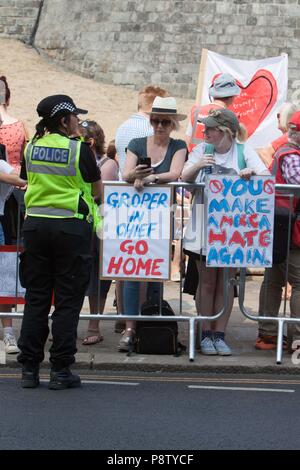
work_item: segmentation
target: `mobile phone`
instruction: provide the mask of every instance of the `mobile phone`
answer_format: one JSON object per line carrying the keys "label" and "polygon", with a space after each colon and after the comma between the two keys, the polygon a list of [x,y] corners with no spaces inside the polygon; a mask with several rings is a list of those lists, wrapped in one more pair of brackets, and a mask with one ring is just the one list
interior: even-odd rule
{"label": "mobile phone", "polygon": [[151,166],[151,158],[149,157],[142,157],[144,158],[140,158],[139,163],[140,164],[145,165],[150,168]]}

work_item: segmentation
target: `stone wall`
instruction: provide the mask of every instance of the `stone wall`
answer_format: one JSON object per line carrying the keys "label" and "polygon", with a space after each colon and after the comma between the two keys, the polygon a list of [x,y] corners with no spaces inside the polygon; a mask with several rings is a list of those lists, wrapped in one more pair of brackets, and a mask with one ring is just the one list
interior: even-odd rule
{"label": "stone wall", "polygon": [[[160,84],[179,96],[194,97],[196,92],[200,58],[202,48],[207,48],[216,52],[236,58],[251,59],[276,56],[285,51],[289,56],[289,70],[290,88],[295,88],[300,66],[300,0],[114,0],[44,0],[38,29],[35,40],[35,46],[62,65],[83,75],[108,83],[138,88],[149,82]],[[0,29],[3,24],[2,11],[4,2],[13,5],[16,12],[21,4],[24,15],[31,9],[37,8],[39,1],[27,0],[4,1],[0,0]],[[22,34],[17,30],[21,20],[29,22],[29,17],[25,16],[16,21],[8,34]]]}
{"label": "stone wall", "polygon": [[28,43],[30,42],[32,32],[33,32],[37,17],[41,0],[0,0],[0,37],[8,37],[12,36]]}

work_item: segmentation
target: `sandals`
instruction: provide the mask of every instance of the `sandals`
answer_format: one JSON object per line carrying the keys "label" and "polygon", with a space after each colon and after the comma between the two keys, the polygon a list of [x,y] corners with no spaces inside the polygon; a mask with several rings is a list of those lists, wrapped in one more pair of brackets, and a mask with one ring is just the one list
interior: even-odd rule
{"label": "sandals", "polygon": [[104,337],[100,334],[95,332],[91,332],[83,339],[82,344],[82,345],[86,345],[88,346],[97,344],[103,341]]}

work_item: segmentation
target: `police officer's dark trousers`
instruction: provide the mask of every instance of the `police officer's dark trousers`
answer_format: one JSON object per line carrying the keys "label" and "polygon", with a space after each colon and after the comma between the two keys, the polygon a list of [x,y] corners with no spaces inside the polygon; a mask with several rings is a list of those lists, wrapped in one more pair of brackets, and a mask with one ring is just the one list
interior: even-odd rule
{"label": "police officer's dark trousers", "polygon": [[26,288],[24,315],[18,345],[21,352],[18,357],[19,363],[36,365],[44,360],[44,347],[49,333],[48,319],[53,293],[55,310],[52,316],[52,331],[53,341],[50,351],[50,360],[54,369],[59,369],[70,365],[75,361],[77,330],[79,315],[83,304],[85,293],[89,280],[91,265],[91,244],[92,226],[85,221],[74,218],[66,219],[38,217],[28,217],[25,221],[23,227],[23,232],[25,252],[21,255],[20,272],[21,282]]}

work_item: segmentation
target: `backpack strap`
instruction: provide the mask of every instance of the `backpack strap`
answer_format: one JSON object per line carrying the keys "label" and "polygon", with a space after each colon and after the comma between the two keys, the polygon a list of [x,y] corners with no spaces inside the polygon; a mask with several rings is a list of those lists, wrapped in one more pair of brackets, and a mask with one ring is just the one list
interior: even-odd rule
{"label": "backpack strap", "polygon": [[237,143],[238,161],[238,165],[240,170],[242,170],[246,168],[246,163],[244,155],[244,144],[238,143]]}
{"label": "backpack strap", "polygon": [[98,166],[100,170],[101,168],[110,158],[107,156],[103,158],[98,162]]}

